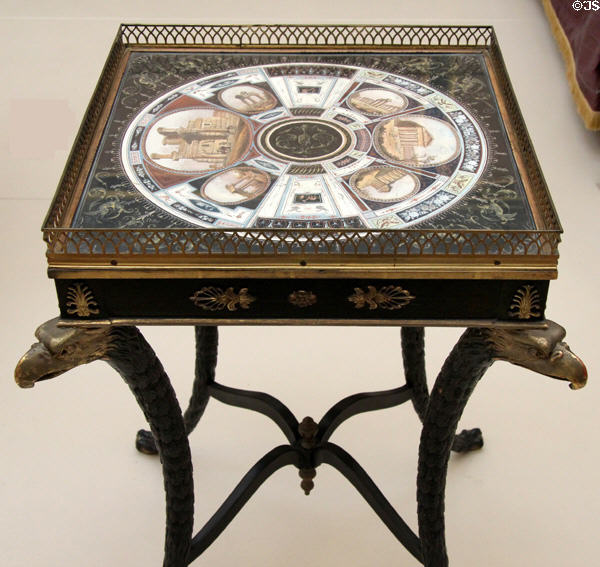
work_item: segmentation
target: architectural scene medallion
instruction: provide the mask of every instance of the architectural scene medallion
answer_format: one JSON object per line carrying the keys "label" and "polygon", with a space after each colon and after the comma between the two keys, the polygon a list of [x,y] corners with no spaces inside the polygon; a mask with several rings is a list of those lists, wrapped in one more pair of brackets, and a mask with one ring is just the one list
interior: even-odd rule
{"label": "architectural scene medallion", "polygon": [[470,193],[486,166],[488,147],[480,125],[462,105],[444,93],[406,77],[374,69],[344,65],[313,63],[278,63],[241,68],[205,77],[179,86],[149,103],[133,117],[123,136],[120,154],[126,175],[142,196],[168,213],[195,226],[215,228],[345,228],[403,229],[445,212]]}

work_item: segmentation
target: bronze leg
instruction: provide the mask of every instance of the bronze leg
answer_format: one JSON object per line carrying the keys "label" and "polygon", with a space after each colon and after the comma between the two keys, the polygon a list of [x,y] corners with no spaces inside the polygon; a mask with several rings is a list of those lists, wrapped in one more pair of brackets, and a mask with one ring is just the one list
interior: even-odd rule
{"label": "bronze leg", "polygon": [[107,361],[122,377],[132,390],[151,428],[159,452],[162,465],[166,498],[166,523],[164,567],[182,567],[187,566],[193,526],[194,498],[191,456],[182,414],[170,381],[157,357],[138,329],[134,327],[62,327],[58,318],[46,322],[37,329],[36,336],[39,341],[20,360],[15,371],[15,378],[20,387],[32,387],[38,382],[56,377],[77,366],[101,359]]}
{"label": "bronze leg", "polygon": [[[403,361],[406,382],[412,388],[412,400],[413,406],[421,421],[424,421],[429,401],[429,394],[426,375],[424,343],[424,327],[402,327],[401,332],[401,338]],[[482,431],[478,428],[464,430],[455,436],[451,449],[456,452],[466,452],[479,449],[483,446]]]}
{"label": "bronze leg", "polygon": [[207,405],[210,394],[208,386],[214,382],[218,350],[218,327],[214,326],[195,326],[196,350],[195,377],[192,393],[188,406],[184,413],[184,420],[186,431],[188,435],[193,431],[203,414]]}
{"label": "bronze leg", "polygon": [[566,333],[563,327],[547,319],[545,328],[524,328],[511,330],[499,328],[472,328],[465,331],[445,362],[433,388],[425,417],[420,441],[417,486],[419,531],[425,567],[448,567],[444,533],[444,495],[448,462],[457,425],[468,400],[477,383],[494,360],[504,360],[556,379],[568,381],[573,389],[583,388],[587,379],[587,372],[584,364],[569,348],[563,340]]}
{"label": "bronze leg", "polygon": [[[162,463],[167,505],[167,518],[164,567],[183,567],[200,554],[225,527],[266,478],[285,464],[293,464],[303,471],[312,471],[323,462],[333,465],[347,477],[401,542],[417,559],[422,560],[417,539],[357,463],[339,447],[328,442],[329,436],[342,422],[356,414],[398,405],[416,397],[410,384],[396,389],[351,395],[334,405],[317,424],[308,417],[299,423],[286,406],[268,394],[225,387],[213,382],[216,359],[216,328],[198,331],[206,348],[206,364],[205,385],[195,391],[199,417],[205,405],[206,389],[221,402],[257,411],[273,419],[287,437],[291,446],[281,446],[268,453],[255,465],[213,517],[192,541],[193,501],[192,465],[184,420],[168,378],[152,349],[135,327],[61,327],[59,318],[43,323],[35,332],[38,340],[16,365],[15,378],[20,387],[31,388],[39,381],[54,378],[76,366],[100,359],[108,361],[130,386],[146,416],[157,442]],[[495,328],[468,329],[462,336],[450,354],[439,375],[426,408],[419,452],[417,491],[420,543],[425,567],[448,567],[444,535],[444,494],[448,461],[458,421],[477,382],[494,360],[505,360],[548,376],[569,382],[572,389],[583,388],[587,379],[586,367],[563,340],[567,332],[559,325],[547,320],[544,327],[511,329]],[[422,346],[409,366],[409,374],[422,364]],[[422,331],[412,333],[416,342],[422,344]]]}
{"label": "bronze leg", "polygon": [[[183,417],[186,431],[188,435],[192,432],[200,420],[205,410],[210,396],[209,387],[214,381],[218,349],[218,326],[195,326],[195,332],[196,346],[195,377],[190,401]],[[148,454],[157,454],[157,449],[151,432],[146,430],[139,430],[136,437],[136,448],[141,452]]]}
{"label": "bronze leg", "polygon": [[425,417],[420,441],[417,486],[419,533],[426,567],[448,567],[448,560],[445,543],[444,500],[447,466],[458,422],[469,398],[475,386],[492,362],[490,353],[479,329],[468,329],[461,337],[444,364],[432,391],[428,408]]}
{"label": "bronze leg", "polygon": [[403,362],[406,383],[412,388],[412,403],[420,420],[424,420],[429,400],[429,394],[427,383],[425,364],[424,341],[424,327],[401,327],[401,339]]}
{"label": "bronze leg", "polygon": [[182,567],[187,566],[193,527],[194,500],[192,463],[188,441],[180,408],[169,379],[155,354],[136,327],[117,327],[112,330],[113,339],[107,358],[108,363],[119,372],[134,394],[149,424],[158,449],[162,465],[166,498],[166,526],[164,567]]}

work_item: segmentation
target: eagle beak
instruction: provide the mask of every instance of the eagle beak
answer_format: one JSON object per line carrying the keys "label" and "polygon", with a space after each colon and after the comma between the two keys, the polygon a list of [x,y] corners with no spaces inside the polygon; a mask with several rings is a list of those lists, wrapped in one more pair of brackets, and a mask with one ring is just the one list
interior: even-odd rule
{"label": "eagle beak", "polygon": [[34,334],[39,342],[31,346],[29,350],[19,361],[15,370],[15,380],[20,387],[27,388],[33,387],[36,382],[56,377],[77,366],[100,359],[105,355],[110,344],[110,327],[79,328],[75,327],[60,327],[60,318],[55,318],[40,325]]}
{"label": "eagle beak", "polygon": [[574,390],[583,388],[586,384],[588,375],[586,367],[582,360],[570,350],[569,346],[563,342],[559,342],[555,347],[550,357],[550,364],[546,374],[551,377],[569,381],[570,388]]}
{"label": "eagle beak", "polygon": [[587,369],[584,363],[575,354],[571,353],[572,356],[576,361],[575,367],[576,371],[571,375],[570,382],[570,388],[574,390],[583,388],[586,385],[588,376]]}
{"label": "eagle beak", "polygon": [[19,361],[15,370],[15,380],[18,385],[23,388],[32,388],[36,382],[56,377],[70,369],[72,365],[53,357],[44,344],[40,343],[35,343],[29,350]]}

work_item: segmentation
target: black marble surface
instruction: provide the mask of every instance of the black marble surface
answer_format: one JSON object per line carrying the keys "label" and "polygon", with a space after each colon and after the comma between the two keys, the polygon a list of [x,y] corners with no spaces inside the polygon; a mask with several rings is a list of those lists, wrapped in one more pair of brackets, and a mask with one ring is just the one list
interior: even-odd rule
{"label": "black marble surface", "polygon": [[[275,54],[253,53],[133,52],[130,57],[74,218],[72,226],[84,228],[195,228],[193,224],[175,216],[146,199],[133,185],[125,173],[120,158],[121,145],[124,133],[132,120],[153,100],[179,86],[206,76],[240,68],[276,63],[288,63],[293,70],[294,63],[329,63],[337,65],[349,65],[385,71],[428,85],[452,98],[469,111],[481,127],[487,143],[488,155],[485,170],[472,190],[452,206],[412,226],[410,228],[524,230],[536,228],[521,178],[516,165],[482,54],[471,52],[453,54],[435,53],[383,53],[371,54],[349,53],[311,54],[279,53]],[[432,200],[428,205],[434,212],[439,204]]]}

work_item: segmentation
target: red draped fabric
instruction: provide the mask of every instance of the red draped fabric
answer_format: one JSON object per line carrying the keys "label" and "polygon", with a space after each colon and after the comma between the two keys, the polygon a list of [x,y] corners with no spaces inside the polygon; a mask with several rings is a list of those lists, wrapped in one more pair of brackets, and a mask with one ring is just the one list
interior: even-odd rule
{"label": "red draped fabric", "polygon": [[573,94],[580,113],[587,127],[593,129],[600,129],[600,0],[542,0],[555,37],[566,61],[568,76]]}

